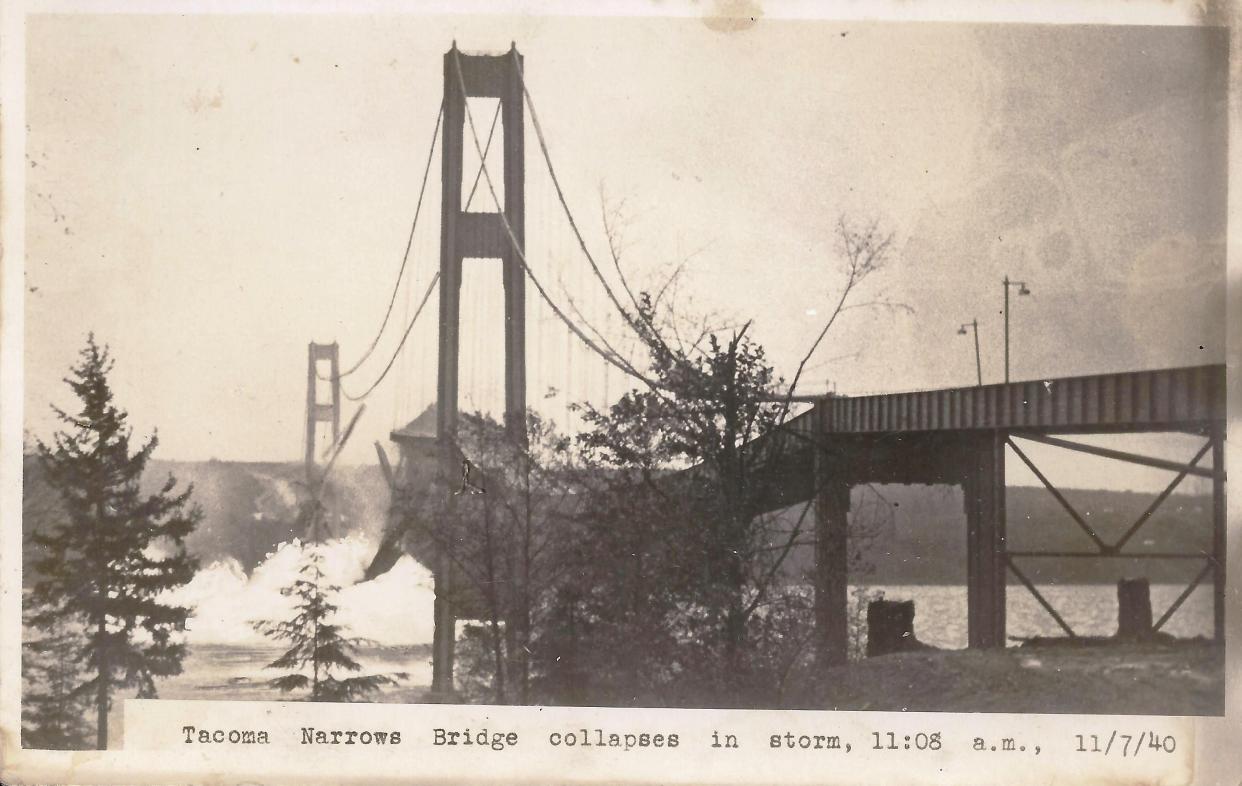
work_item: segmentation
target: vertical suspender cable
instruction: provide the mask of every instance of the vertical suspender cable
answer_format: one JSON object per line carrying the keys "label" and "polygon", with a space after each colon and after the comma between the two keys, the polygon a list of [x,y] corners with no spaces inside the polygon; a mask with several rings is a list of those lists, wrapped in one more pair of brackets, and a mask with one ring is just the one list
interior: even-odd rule
{"label": "vertical suspender cable", "polygon": [[[531,270],[523,248],[517,239],[504,211],[498,214],[511,246],[527,277],[548,305],[573,333],[581,341],[599,355],[625,372],[642,380],[652,387],[656,387],[655,383],[648,379],[622,358],[603,349],[580,329],[551,299],[543,285]],[[466,118],[474,145],[481,152],[481,145],[468,102],[465,102]],[[499,203],[490,173],[484,163],[483,169],[484,179],[495,202]],[[464,77],[461,70],[459,57],[454,49],[456,73],[460,89],[466,93]]]}

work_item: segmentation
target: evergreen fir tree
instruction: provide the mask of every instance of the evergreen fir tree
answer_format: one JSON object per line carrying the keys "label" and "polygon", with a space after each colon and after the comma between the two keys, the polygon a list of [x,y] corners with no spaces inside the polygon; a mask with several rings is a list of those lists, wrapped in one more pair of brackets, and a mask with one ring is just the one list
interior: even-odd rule
{"label": "evergreen fir tree", "polygon": [[83,644],[82,630],[59,618],[37,638],[27,635],[33,631],[28,627],[23,641],[22,654],[22,722],[21,743],[24,748],[60,750],[89,748],[92,730],[86,719],[89,698],[81,689],[83,681],[80,667],[76,660]]}
{"label": "evergreen fir tree", "polygon": [[162,593],[191,581],[198,563],[186,553],[184,541],[202,515],[190,502],[191,488],[175,493],[176,479],[170,475],[157,494],[142,495],[140,480],[158,441],[155,435],[131,454],[127,414],[115,406],[108,379],[113,364],[106,347],[98,347],[92,334],[66,381],[80,401],[80,410],[74,415],[52,406],[67,428],[55,435],[52,447],[38,442],[39,459],[50,486],[60,494],[65,516],[31,536],[45,553],[31,565],[37,577],[30,596],[39,609],[30,617],[32,626],[46,628],[59,619],[72,619],[83,626],[85,636],[75,659],[85,664],[88,678],[74,693],[91,696],[97,713],[97,747],[107,748],[109,708],[115,690],[136,687],[138,697],[156,697],[154,678],[179,674],[186,646],[173,640],[173,632],[183,629],[190,609],[160,602]]}
{"label": "evergreen fir tree", "polygon": [[282,594],[296,598],[293,617],[282,621],[260,621],[253,623],[256,630],[272,639],[289,643],[289,648],[266,668],[291,670],[286,674],[271,680],[269,684],[285,692],[309,688],[308,700],[319,702],[351,702],[367,699],[383,685],[392,684],[407,675],[372,675],[337,678],[340,672],[358,673],[362,667],[353,657],[359,646],[368,643],[365,639],[345,636],[345,628],[332,622],[338,607],[331,600],[340,590],[339,586],[325,584],[321,555],[316,544],[305,547],[297,578],[291,586],[282,589]]}

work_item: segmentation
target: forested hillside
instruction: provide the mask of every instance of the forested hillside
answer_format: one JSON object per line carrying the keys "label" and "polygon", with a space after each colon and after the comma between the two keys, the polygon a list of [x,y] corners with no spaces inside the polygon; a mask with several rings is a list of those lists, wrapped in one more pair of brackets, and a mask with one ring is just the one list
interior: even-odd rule
{"label": "forested hillside", "polygon": [[[143,481],[152,491],[172,472],[180,483],[194,482],[196,500],[206,515],[187,543],[204,564],[232,556],[248,573],[278,545],[295,537],[295,514],[305,489],[301,464],[215,461],[179,462],[153,460]],[[960,584],[965,582],[966,531],[961,490],[953,487],[881,486],[855,488],[851,497],[855,525],[875,533],[863,544],[862,564],[870,566],[869,572],[857,574],[856,581],[883,584]],[[1044,488],[1012,487],[1008,490],[1008,538],[1011,550],[1091,550],[1092,543]],[[335,535],[360,532],[378,539],[389,501],[388,490],[377,466],[339,466],[334,470],[330,501]],[[1198,561],[1049,559],[1025,558],[1022,570],[1035,581],[1078,583],[1115,580],[1122,575],[1147,575],[1154,581],[1187,581],[1202,566]],[[1210,497],[1173,494],[1127,547],[1135,551],[1196,551],[1210,548]],[[1065,494],[1105,540],[1114,542],[1151,502],[1149,494],[1095,490],[1068,490]],[[55,495],[43,484],[36,462],[28,456],[25,463],[24,531],[58,513]],[[813,551],[803,546],[791,554],[791,574],[810,568]],[[792,522],[800,512],[800,506],[785,514]]]}

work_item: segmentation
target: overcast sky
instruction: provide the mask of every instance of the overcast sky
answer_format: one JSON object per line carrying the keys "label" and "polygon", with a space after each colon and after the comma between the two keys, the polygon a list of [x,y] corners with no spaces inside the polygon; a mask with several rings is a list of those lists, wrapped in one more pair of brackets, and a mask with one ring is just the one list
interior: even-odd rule
{"label": "overcast sky", "polygon": [[[1204,29],[761,21],[747,29],[722,33],[697,20],[374,17],[71,17],[32,18],[28,25],[28,246],[25,328],[27,428],[49,434],[48,401],[69,402],[61,378],[90,329],[113,348],[117,396],[143,434],[158,424],[163,458],[293,460],[301,456],[307,341],[340,341],[343,363],[350,366],[375,334],[401,259],[443,86],[442,56],[454,39],[465,51],[521,49],[528,83],[565,190],[595,254],[605,255],[600,205],[622,206],[627,266],[644,282],[689,259],[680,292],[687,310],[755,321],[752,332],[787,376],[821,325],[840,284],[832,232],[838,216],[879,221],[898,238],[891,264],[859,296],[901,302],[913,311],[853,310],[812,360],[807,389],[853,393],[974,384],[973,343],[955,333],[960,323],[979,319],[985,382],[1002,376],[1001,278],[1025,279],[1034,294],[1013,304],[1013,377],[1024,379],[1224,361],[1226,38]],[[603,311],[554,199],[527,117],[527,243],[530,262],[558,298],[573,296],[593,316]],[[625,382],[572,345],[563,329],[531,302],[529,399],[556,416],[567,398],[616,396]],[[369,462],[374,441],[419,412],[435,395],[435,297],[393,370],[371,399],[348,458]],[[467,263],[463,349],[463,406],[487,406],[499,396],[500,275],[488,263]],[[438,263],[439,163],[437,158],[395,317],[373,358],[345,383],[354,394],[376,379]],[[1068,471],[1067,484],[1125,486],[1132,469]]]}

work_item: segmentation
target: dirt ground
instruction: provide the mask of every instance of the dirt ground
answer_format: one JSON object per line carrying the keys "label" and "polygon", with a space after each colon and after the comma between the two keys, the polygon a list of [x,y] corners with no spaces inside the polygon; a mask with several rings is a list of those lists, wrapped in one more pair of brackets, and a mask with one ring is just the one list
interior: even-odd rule
{"label": "dirt ground", "polygon": [[1224,647],[1201,640],[1172,643],[1026,646],[994,651],[968,650],[929,650],[890,654],[827,671],[812,703],[799,703],[804,708],[854,710],[1171,715],[1222,715],[1224,711]]}

